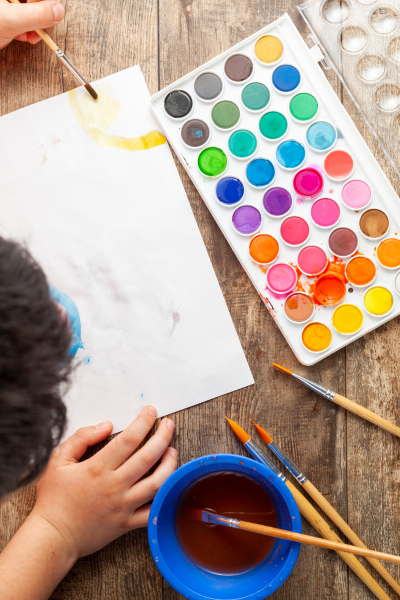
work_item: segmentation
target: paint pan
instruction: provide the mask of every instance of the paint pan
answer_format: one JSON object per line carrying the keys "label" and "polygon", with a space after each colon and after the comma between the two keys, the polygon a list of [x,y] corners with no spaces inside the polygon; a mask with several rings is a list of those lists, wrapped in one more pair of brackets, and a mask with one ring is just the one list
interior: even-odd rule
{"label": "paint pan", "polygon": [[227,158],[225,153],[220,148],[214,147],[207,147],[199,154],[198,161],[198,165],[200,172],[204,175],[209,178],[217,177],[223,174],[226,169],[227,165]]}
{"label": "paint pan", "polygon": [[383,211],[375,208],[371,208],[362,213],[359,222],[359,228],[362,235],[368,239],[375,241],[382,239],[387,234],[390,225],[388,215]]}
{"label": "paint pan", "polygon": [[241,54],[233,54],[226,59],[224,66],[224,71],[225,75],[230,82],[241,85],[252,77],[254,69],[252,60],[247,55]]}
{"label": "paint pan", "polygon": [[348,152],[341,150],[334,150],[329,152],[324,161],[323,165],[325,174],[331,179],[335,181],[341,181],[350,177],[354,169],[354,160]]}
{"label": "paint pan", "polygon": [[223,100],[218,102],[214,105],[212,109],[211,114],[212,121],[215,127],[221,131],[228,131],[234,129],[238,124],[240,120],[240,110],[238,106],[233,102],[229,100]]}
{"label": "paint pan", "polygon": [[358,250],[358,238],[356,234],[352,229],[345,227],[338,227],[332,231],[328,239],[328,245],[329,249],[333,255],[343,259],[349,258]]}
{"label": "paint pan", "polygon": [[323,305],[336,305],[343,299],[346,293],[346,286],[342,277],[334,272],[328,272],[321,275],[316,282],[314,294],[318,302]]}
{"label": "paint pan", "polygon": [[205,71],[207,72],[200,73],[196,78],[194,82],[194,93],[201,101],[206,102],[213,102],[217,100],[222,94],[224,89],[223,82],[219,75],[213,72]]}
{"label": "paint pan", "polygon": [[310,229],[308,223],[302,217],[296,216],[289,216],[281,223],[280,232],[281,238],[285,244],[294,247],[298,247],[306,243],[310,236]]}
{"label": "paint pan", "polygon": [[297,265],[302,273],[310,277],[317,276],[324,272],[328,264],[328,259],[323,249],[318,246],[305,246],[299,253],[297,259]]}
{"label": "paint pan", "polygon": [[273,73],[272,78],[272,82],[277,92],[286,95],[292,94],[301,84],[301,75],[299,70],[294,66],[290,64],[283,64],[276,67]]}
{"label": "paint pan", "polygon": [[256,207],[249,205],[242,205],[235,210],[232,216],[232,224],[235,231],[242,236],[248,236],[258,233],[262,225],[262,216],[260,212]]}
{"label": "paint pan", "polygon": [[395,287],[396,291],[400,296],[400,271],[396,274],[395,279]]}
{"label": "paint pan", "polygon": [[280,143],[276,150],[276,159],[278,163],[283,169],[290,170],[294,170],[300,167],[304,163],[305,159],[305,150],[304,146],[300,143],[294,140],[288,140]]}
{"label": "paint pan", "polygon": [[232,176],[225,176],[217,182],[215,190],[216,199],[222,206],[229,207],[233,207],[239,204],[243,199],[245,195],[245,187],[243,183],[239,178]]}
{"label": "paint pan", "polygon": [[390,290],[382,286],[375,286],[366,290],[364,297],[364,306],[366,311],[372,316],[377,318],[386,316],[393,310],[394,302],[393,296]]}
{"label": "paint pan", "polygon": [[275,178],[275,169],[271,161],[264,158],[259,157],[251,160],[246,167],[246,177],[248,182],[253,188],[260,189],[265,188],[272,184]]}
{"label": "paint pan", "polygon": [[171,118],[175,120],[181,120],[188,117],[191,112],[193,108],[193,101],[189,93],[183,90],[174,90],[166,95],[164,102],[164,109],[166,114]]}
{"label": "paint pan", "polygon": [[381,241],[377,249],[377,258],[380,264],[387,269],[398,269],[400,266],[400,240],[396,238],[388,238],[382,241]]}
{"label": "paint pan", "polygon": [[262,265],[270,265],[279,257],[279,243],[274,237],[268,234],[258,234],[250,240],[249,248],[249,252],[252,259],[255,263]]}
{"label": "paint pan", "polygon": [[198,119],[190,119],[183,124],[181,131],[181,137],[183,144],[188,147],[197,149],[202,147],[206,145],[209,141],[210,137],[210,131],[209,127],[205,121]]}
{"label": "paint pan", "polygon": [[259,37],[254,46],[254,54],[257,61],[264,66],[273,66],[277,64],[282,60],[284,53],[284,46],[281,40],[277,36],[271,35],[264,35]]}
{"label": "paint pan", "polygon": [[328,229],[335,226],[340,219],[341,213],[340,208],[337,202],[330,198],[320,198],[314,202],[311,208],[311,216],[312,220],[316,226],[322,229]]}
{"label": "paint pan", "polygon": [[228,146],[229,150],[233,157],[242,160],[248,159],[250,157],[256,152],[257,148],[257,138],[251,131],[243,129],[234,131],[229,137]]}
{"label": "paint pan", "polygon": [[344,335],[353,335],[361,329],[364,319],[363,314],[359,307],[354,304],[346,303],[338,306],[334,311],[332,317],[332,324],[338,333]]}
{"label": "paint pan", "polygon": [[319,108],[317,99],[313,95],[309,93],[299,93],[292,98],[289,105],[289,113],[296,122],[307,123],[315,119],[318,113]]}
{"label": "paint pan", "polygon": [[355,256],[347,263],[345,271],[346,277],[351,284],[356,287],[364,287],[371,284],[375,280],[377,272],[376,266],[370,258],[363,256]]}
{"label": "paint pan", "polygon": [[295,292],[286,299],[284,306],[284,314],[289,321],[296,324],[304,323],[313,317],[315,310],[315,306],[312,299],[309,295],[302,292]]}
{"label": "paint pan", "polygon": [[351,180],[344,184],[341,193],[341,197],[345,206],[350,209],[356,211],[366,208],[370,203],[372,199],[371,187],[364,181],[360,180]]}
{"label": "paint pan", "polygon": [[302,343],[305,348],[310,351],[316,353],[322,352],[328,349],[332,341],[332,333],[329,327],[322,323],[314,321],[305,326],[302,332]]}
{"label": "paint pan", "polygon": [[260,118],[259,125],[259,129],[260,133],[265,140],[270,141],[278,141],[285,137],[287,133],[288,129],[288,122],[286,117],[282,113],[275,111],[270,111],[265,114]]}
{"label": "paint pan", "polygon": [[323,176],[315,169],[311,168],[307,168],[299,171],[295,176],[293,180],[293,186],[296,193],[302,198],[307,199],[314,198],[322,192],[323,186]]}
{"label": "paint pan", "polygon": [[242,92],[241,96],[241,100],[244,107],[249,111],[253,113],[257,113],[262,111],[266,109],[270,103],[271,99],[271,95],[269,90],[266,85],[260,82],[251,82],[245,86]]}
{"label": "paint pan", "polygon": [[268,269],[266,277],[266,282],[269,289],[276,294],[281,295],[286,295],[293,291],[297,283],[297,275],[295,270],[291,265],[284,263],[278,263]]}
{"label": "paint pan", "polygon": [[337,140],[337,133],[335,128],[330,123],[322,121],[319,121],[314,123],[308,128],[306,136],[306,141],[308,145],[313,151],[321,153],[328,151],[334,146]]}
{"label": "paint pan", "polygon": [[263,207],[268,216],[275,218],[281,218],[287,215],[292,210],[293,202],[290,192],[284,188],[279,187],[269,188],[264,195],[263,202]]}

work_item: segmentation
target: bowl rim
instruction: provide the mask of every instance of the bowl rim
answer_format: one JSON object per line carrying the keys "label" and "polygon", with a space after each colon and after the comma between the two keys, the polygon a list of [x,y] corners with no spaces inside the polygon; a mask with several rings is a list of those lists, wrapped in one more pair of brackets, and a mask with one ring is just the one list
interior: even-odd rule
{"label": "bowl rim", "polygon": [[[151,554],[156,565],[161,574],[172,587],[179,593],[190,600],[215,600],[210,596],[204,596],[186,587],[170,570],[164,560],[159,548],[158,539],[157,516],[167,495],[180,479],[200,467],[211,468],[217,464],[237,465],[244,466],[250,469],[263,473],[275,486],[281,494],[292,516],[293,531],[302,533],[302,524],[299,510],[292,494],[283,481],[266,465],[245,456],[232,454],[210,454],[192,460],[178,468],[164,483],[156,494],[151,507],[148,524],[148,538]],[[265,593],[264,599],[273,593],[280,587],[293,571],[299,555],[301,544],[294,542],[292,546],[292,553],[288,555],[282,568],[271,582],[263,588],[251,594],[237,598],[233,596],[231,600],[255,600],[261,598],[260,593]]]}

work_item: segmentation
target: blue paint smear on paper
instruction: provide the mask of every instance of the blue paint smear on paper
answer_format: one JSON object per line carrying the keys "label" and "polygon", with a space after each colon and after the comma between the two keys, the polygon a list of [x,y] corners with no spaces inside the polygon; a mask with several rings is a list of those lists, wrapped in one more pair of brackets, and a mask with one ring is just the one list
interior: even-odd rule
{"label": "blue paint smear on paper", "polygon": [[83,360],[83,365],[85,365],[85,366],[91,363],[92,357],[90,356],[85,356]]}
{"label": "blue paint smear on paper", "polygon": [[72,339],[69,353],[74,357],[79,349],[84,349],[81,337],[81,322],[78,309],[74,301],[66,294],[57,289],[55,286],[50,284],[49,288],[50,296],[66,310],[70,323],[71,333]]}

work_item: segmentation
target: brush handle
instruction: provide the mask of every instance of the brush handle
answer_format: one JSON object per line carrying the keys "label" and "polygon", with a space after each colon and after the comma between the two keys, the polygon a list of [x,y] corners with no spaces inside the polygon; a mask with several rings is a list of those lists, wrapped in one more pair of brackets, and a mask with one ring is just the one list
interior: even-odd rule
{"label": "brush handle", "polygon": [[[45,31],[41,29],[37,29],[36,32],[41,38],[49,47],[52,51],[56,52],[59,49],[57,45],[52,39]],[[20,0],[8,0],[11,2],[9,3],[20,4]]]}
{"label": "brush handle", "polygon": [[[308,479],[302,486],[324,512],[354,545],[363,548],[368,548],[364,543],[324,497]],[[377,559],[366,556],[367,559],[376,570],[387,582],[400,597],[400,586],[397,582]]]}
{"label": "brush handle", "polygon": [[365,419],[373,423],[391,433],[392,433],[400,438],[400,428],[391,423],[385,419],[354,402],[336,393],[332,401],[339,405]]}
{"label": "brush handle", "polygon": [[[300,512],[309,522],[312,526],[323,538],[343,544],[341,540],[338,536],[329,526],[321,516],[301,493],[290,481],[284,482],[294,497]],[[358,576],[379,600],[391,600],[385,592],[354,555],[341,551],[337,550],[338,554],[344,561]]]}
{"label": "brush handle", "polygon": [[379,558],[379,559],[400,564],[400,556],[374,551],[367,548],[362,548],[345,544],[342,542],[336,542],[302,534],[295,532],[280,529],[255,523],[243,521],[239,521],[238,528],[243,530],[255,532],[265,535],[280,539],[285,539],[294,542],[340,551],[362,556],[367,557]]}

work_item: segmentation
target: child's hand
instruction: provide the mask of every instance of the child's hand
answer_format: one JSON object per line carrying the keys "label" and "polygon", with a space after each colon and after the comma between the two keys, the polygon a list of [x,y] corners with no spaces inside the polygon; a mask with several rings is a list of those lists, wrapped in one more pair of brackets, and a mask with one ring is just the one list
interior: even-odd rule
{"label": "child's hand", "polygon": [[48,33],[52,33],[54,25],[58,24],[64,17],[64,7],[55,0],[27,0],[27,4],[12,4],[5,0],[0,0],[0,49],[5,47],[14,39],[21,41],[26,41],[32,44],[36,43],[41,39],[34,30],[39,29],[44,29]]}
{"label": "child's hand", "polygon": [[[154,425],[157,416],[156,409],[150,406],[144,408],[134,422],[94,456],[82,462],[78,462],[89,447],[105,439],[111,433],[112,423],[107,421],[95,427],[82,428],[69,438],[54,452],[47,468],[37,487],[37,501],[30,518],[43,519],[49,523],[66,542],[75,559],[94,552],[130,530],[147,525],[150,506],[142,506],[152,500],[162,484],[177,467],[177,451],[169,447],[175,427],[170,419],[164,419],[153,437],[139,450],[131,456]],[[138,480],[161,458],[161,462],[153,474],[142,480]]]}

